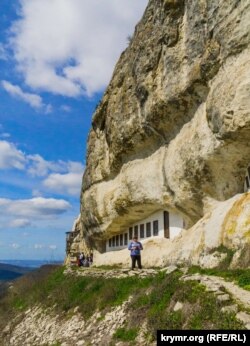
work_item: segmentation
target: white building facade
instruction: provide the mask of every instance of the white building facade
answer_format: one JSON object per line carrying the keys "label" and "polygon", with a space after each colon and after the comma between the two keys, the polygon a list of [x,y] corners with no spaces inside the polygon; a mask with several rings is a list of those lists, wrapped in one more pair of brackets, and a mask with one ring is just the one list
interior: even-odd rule
{"label": "white building facade", "polygon": [[172,239],[179,234],[184,227],[184,222],[182,217],[178,214],[173,212],[169,212],[165,210],[161,210],[154,213],[147,218],[141,220],[136,223],[131,225],[128,230],[122,233],[113,236],[106,241],[106,252],[111,251],[120,250],[126,248],[135,235],[137,236],[139,241],[143,242],[143,240],[153,237],[161,238],[165,238]]}

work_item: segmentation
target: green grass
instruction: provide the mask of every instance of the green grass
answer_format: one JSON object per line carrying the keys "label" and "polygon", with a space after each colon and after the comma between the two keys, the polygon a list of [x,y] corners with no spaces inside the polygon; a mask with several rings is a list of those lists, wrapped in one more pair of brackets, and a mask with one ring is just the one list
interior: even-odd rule
{"label": "green grass", "polygon": [[138,277],[131,277],[118,279],[114,278],[107,279],[100,277],[96,278],[89,276],[84,276],[80,277],[74,276],[65,276],[63,273],[64,269],[62,266],[51,274],[45,279],[28,287],[24,290],[14,292],[11,299],[11,305],[17,310],[22,310],[30,306],[41,303],[46,306],[52,306],[56,305],[56,309],[62,311],[66,312],[78,306],[80,311],[85,318],[89,318],[96,310],[101,310],[122,304],[134,291],[150,286],[153,282],[153,278],[138,279]]}
{"label": "green grass", "polygon": [[113,338],[121,341],[134,341],[138,334],[138,328],[132,328],[128,329],[124,328],[118,328],[115,333],[114,332]]}
{"label": "green grass", "polygon": [[[243,325],[237,321],[234,314],[221,313],[222,303],[218,303],[214,294],[206,291],[204,286],[194,281],[185,281],[180,280],[183,274],[178,270],[168,275],[161,271],[157,275],[144,278],[136,276],[121,278],[109,278],[85,276],[63,275],[64,268],[60,267],[36,280],[30,281],[24,278],[16,283],[14,287],[4,299],[0,300],[0,322],[6,320],[27,308],[40,304],[44,306],[54,307],[57,313],[64,312],[69,319],[74,313],[74,308],[78,307],[80,312],[86,320],[92,316],[95,311],[101,311],[100,321],[104,318],[106,313],[113,307],[120,305],[130,297],[133,296],[126,309],[127,313],[126,326],[122,326],[116,330],[113,340],[118,340],[126,342],[131,342],[136,339],[139,328],[146,320],[149,334],[149,338],[155,338],[157,329],[243,329]],[[239,283],[245,287],[249,284],[249,270],[239,270],[237,276]],[[209,272],[215,275],[215,270],[208,270],[192,267],[189,272]],[[182,310],[172,311],[177,301],[183,304]],[[236,271],[232,272],[224,271],[224,276],[231,278],[236,276]]]}
{"label": "green grass", "polygon": [[[165,276],[161,273],[155,277],[153,286],[151,287],[151,291],[147,294],[145,290],[136,295],[130,305],[136,306],[136,319],[132,322],[140,324],[140,318],[147,316],[148,327],[152,335],[156,336],[155,334],[157,329],[168,329],[166,330],[176,329],[242,329],[243,327],[241,323],[237,321],[234,314],[229,315],[221,312],[221,305],[216,301],[216,297],[211,293],[207,292],[204,286],[194,281],[189,281],[185,282],[179,279],[183,274],[177,271],[169,275]],[[175,312],[173,308],[177,301],[183,302],[183,309]]]}
{"label": "green grass", "polygon": [[189,269],[189,274],[199,273],[207,275],[212,275],[219,276],[231,281],[235,281],[239,286],[247,290],[250,290],[250,269],[237,269],[233,270],[227,269],[222,270],[218,268],[208,269],[201,268],[197,266],[194,266]]}
{"label": "green grass", "polygon": [[28,305],[27,304],[21,297],[17,297],[13,299],[12,306],[14,308],[17,310],[18,310],[22,311],[26,309]]}
{"label": "green grass", "polygon": [[213,249],[213,252],[217,251],[221,253],[226,253],[227,255],[223,261],[219,264],[218,269],[221,270],[225,270],[229,267],[235,252],[235,250],[231,249],[228,248],[223,245],[221,245],[218,247]]}

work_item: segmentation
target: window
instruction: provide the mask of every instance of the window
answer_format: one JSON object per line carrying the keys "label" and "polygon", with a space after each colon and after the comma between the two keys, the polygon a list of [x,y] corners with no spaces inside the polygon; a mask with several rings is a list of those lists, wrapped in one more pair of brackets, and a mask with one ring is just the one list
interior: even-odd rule
{"label": "window", "polygon": [[121,234],[120,237],[120,246],[123,246],[123,234]]}
{"label": "window", "polygon": [[119,246],[119,235],[116,235],[115,240],[116,238],[116,246]]}
{"label": "window", "polygon": [[133,229],[131,226],[129,229],[129,239],[131,240],[133,237]]}
{"label": "window", "polygon": [[146,237],[150,237],[151,235],[151,223],[149,222],[147,223],[146,224]]}
{"label": "window", "polygon": [[144,224],[141,224],[140,227],[140,238],[144,238]]}
{"label": "window", "polygon": [[126,232],[124,235],[124,245],[128,245],[128,235]]}
{"label": "window", "polygon": [[115,244],[115,236],[113,236],[112,239],[112,245],[114,248]]}
{"label": "window", "polygon": [[137,224],[134,228],[134,237],[137,237],[138,239],[138,226]]}
{"label": "window", "polygon": [[110,237],[109,242],[109,247],[112,247],[112,239]]}
{"label": "window", "polygon": [[159,227],[158,220],[154,220],[156,221],[153,221],[153,234],[154,236],[158,236],[159,232]]}

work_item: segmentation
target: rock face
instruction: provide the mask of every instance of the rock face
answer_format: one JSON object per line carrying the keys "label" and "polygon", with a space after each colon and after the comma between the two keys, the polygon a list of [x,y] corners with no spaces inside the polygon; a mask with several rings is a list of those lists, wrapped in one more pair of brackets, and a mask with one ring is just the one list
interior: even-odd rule
{"label": "rock face", "polygon": [[64,263],[65,265],[69,265],[77,262],[77,258],[81,252],[85,254],[85,256],[89,256],[92,250],[89,248],[84,238],[83,229],[83,227],[81,221],[80,214],[76,219],[73,224],[73,226],[70,232],[67,232],[66,247],[66,257]]}
{"label": "rock face", "polygon": [[[198,265],[202,267],[212,268],[217,266],[222,262],[226,260],[228,264],[233,268],[242,267],[249,267],[250,263],[250,200],[250,192],[245,194],[237,195],[227,201],[219,202],[214,202],[206,207],[207,212],[194,226],[187,230],[183,230],[178,237],[171,240],[167,239],[152,238],[145,241],[142,253],[142,263],[143,267],[154,267],[170,265]],[[111,265],[118,264],[124,267],[130,267],[130,261],[128,249],[118,251],[118,256],[113,252],[109,252],[101,254],[96,252],[94,258],[95,265]],[[228,254],[224,252],[223,247],[220,252],[212,250],[219,247],[222,243],[226,247],[236,250],[231,260]]]}
{"label": "rock face", "polygon": [[137,25],[133,38],[117,64],[111,81],[93,117],[92,128],[89,134],[86,171],[84,175],[81,198],[81,220],[85,236],[91,244],[101,250],[101,240],[158,210],[166,208],[181,213],[187,225],[192,226],[208,213],[207,200],[224,201],[243,191],[245,170],[250,162],[250,48],[250,1],[228,0],[150,0],[141,22]]}
{"label": "rock face", "polygon": [[[4,338],[0,343],[2,345],[16,346],[21,344],[28,345],[57,345],[59,344],[63,346],[80,346],[89,344],[96,345],[107,345],[112,341],[112,337],[116,329],[125,323],[126,319],[126,308],[129,301],[125,301],[122,305],[112,309],[110,312],[106,313],[103,319],[101,312],[95,312],[89,320],[85,321],[82,315],[77,311],[77,307],[71,314],[71,316],[56,315],[53,309],[46,309],[42,306],[36,306],[26,311],[21,321],[11,330],[11,325],[8,325],[2,333]],[[143,337],[143,342],[138,345],[147,345],[145,340]]]}

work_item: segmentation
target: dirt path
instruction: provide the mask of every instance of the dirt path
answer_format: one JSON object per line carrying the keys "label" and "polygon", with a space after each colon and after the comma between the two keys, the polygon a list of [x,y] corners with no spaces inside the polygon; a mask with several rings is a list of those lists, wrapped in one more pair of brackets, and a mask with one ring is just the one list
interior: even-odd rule
{"label": "dirt path", "polygon": [[250,291],[245,290],[236,285],[235,283],[226,281],[222,278],[215,276],[210,276],[198,274],[192,275],[184,275],[181,279],[185,281],[190,280],[195,280],[206,286],[208,291],[212,292],[217,296],[217,300],[221,302],[227,302],[230,304],[230,294],[237,304],[224,306],[222,309],[224,311],[237,313],[235,317],[244,324],[246,329],[250,330],[250,314],[246,310],[250,309]]}
{"label": "dirt path", "polygon": [[235,300],[241,304],[243,304],[246,308],[250,308],[250,291],[245,290],[236,285],[235,283],[226,281],[222,278],[216,276],[212,276],[197,274],[193,274],[195,275],[189,275],[183,276],[183,280],[194,280],[199,281],[206,286],[211,291],[219,293],[220,292],[220,288],[223,287],[232,295]]}

